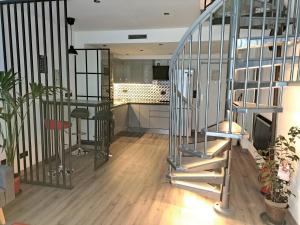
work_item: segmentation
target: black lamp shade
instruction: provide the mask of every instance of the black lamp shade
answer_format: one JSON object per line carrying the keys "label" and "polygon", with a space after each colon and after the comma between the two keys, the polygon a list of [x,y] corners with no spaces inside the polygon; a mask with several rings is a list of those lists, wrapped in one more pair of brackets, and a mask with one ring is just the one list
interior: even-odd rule
{"label": "black lamp shade", "polygon": [[72,24],[73,26],[75,22],[75,18],[71,17],[68,17],[67,20],[68,25],[72,26]]}
{"label": "black lamp shade", "polygon": [[78,53],[75,49],[73,45],[70,45],[70,49],[69,47],[68,52],[69,54],[73,54],[78,55]]}

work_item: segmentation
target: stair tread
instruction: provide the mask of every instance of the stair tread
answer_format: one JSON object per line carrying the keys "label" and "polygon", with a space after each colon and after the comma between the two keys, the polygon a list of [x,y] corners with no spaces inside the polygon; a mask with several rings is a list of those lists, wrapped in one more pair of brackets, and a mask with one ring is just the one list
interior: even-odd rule
{"label": "stair tread", "polygon": [[[244,90],[245,88],[245,82],[243,81],[235,81],[234,84],[234,90]],[[275,87],[281,87],[288,86],[288,82],[280,81],[274,81],[272,85],[273,89]],[[248,81],[247,84],[247,89],[257,89],[258,87],[258,81]],[[270,86],[270,81],[261,81],[260,86],[260,88],[269,88]]]}
{"label": "stair tread", "polygon": [[260,112],[282,112],[283,108],[278,106],[270,106],[263,104],[259,104],[258,107],[256,103],[248,102],[246,102],[245,108],[242,101],[234,101],[233,105],[237,112],[242,112],[246,113],[250,111],[253,112],[259,111]]}
{"label": "stair tread", "polygon": [[226,158],[224,157],[216,157],[209,159],[203,159],[187,157],[183,157],[182,162],[182,167],[184,170],[196,168],[201,169],[201,167],[204,167],[203,171],[204,170],[210,169],[209,165],[216,164],[220,163],[220,167],[225,166],[226,164]]}
{"label": "stair tread", "polygon": [[191,178],[204,177],[202,178],[209,177],[222,177],[220,178],[224,177],[224,175],[223,173],[219,173],[214,171],[202,171],[200,172],[191,172],[187,173],[183,172],[174,172],[171,176],[173,177],[171,178],[182,177],[187,178]]}
{"label": "stair tread", "polygon": [[[236,64],[235,66],[236,70],[244,70],[248,68],[251,69],[255,69],[260,67],[271,67],[272,65],[272,58],[263,58],[261,64],[259,59],[253,59],[249,60],[247,68],[247,61],[244,59],[238,59],[236,60]],[[282,65],[284,60],[283,57],[278,57],[274,59],[274,66],[277,66]],[[286,57],[286,63],[292,63],[293,61],[293,57]],[[298,62],[299,58],[299,56],[295,56],[297,57],[294,57],[295,62]]]}
{"label": "stair tread", "polygon": [[[230,142],[230,140],[228,139],[220,139],[216,140],[210,141],[207,142],[207,146],[206,155],[209,156],[214,156],[216,155],[226,147]],[[184,144],[181,146],[181,150],[192,154],[195,153],[201,153],[199,154],[205,156],[204,154],[205,146],[205,142],[201,142],[203,143],[197,143],[197,147],[195,152],[194,149],[194,144]]]}
{"label": "stair tread", "polygon": [[[252,48],[260,48],[262,44],[261,37],[253,37],[248,40],[247,36],[246,38],[241,38],[237,39],[237,49],[247,49],[248,45],[248,41],[250,40],[250,44],[249,47]],[[273,46],[273,44],[274,36],[268,36],[264,38],[264,42],[263,43],[265,47]],[[276,45],[280,45],[285,44],[286,40],[286,37],[284,36],[277,36],[276,43]],[[294,43],[295,37],[294,35],[289,35],[287,41],[288,39],[288,43],[286,44],[291,44],[290,42]],[[296,42],[299,42],[300,40],[300,36],[296,37]]]}
{"label": "stair tread", "polygon": [[242,129],[240,125],[234,122],[232,122],[232,128],[230,132],[229,127],[229,121],[223,121],[219,123],[219,128],[217,131],[217,126],[215,125],[210,127],[206,130],[203,130],[203,131],[207,136],[218,137],[236,139],[240,139],[244,136],[249,135],[246,133],[242,133]]}
{"label": "stair tread", "polygon": [[[220,123],[219,124],[219,132],[229,132],[229,121],[224,121]],[[239,124],[238,124],[234,122],[232,122],[232,128],[231,132],[234,133],[241,133],[242,129]],[[216,126],[216,125],[209,128],[208,127],[208,131],[215,131],[216,127]]]}
{"label": "stair tread", "polygon": [[189,188],[199,190],[210,192],[216,194],[221,194],[221,192],[220,188],[218,188],[209,184],[200,182],[182,181],[172,181],[172,184],[177,185],[183,187],[183,186]]}

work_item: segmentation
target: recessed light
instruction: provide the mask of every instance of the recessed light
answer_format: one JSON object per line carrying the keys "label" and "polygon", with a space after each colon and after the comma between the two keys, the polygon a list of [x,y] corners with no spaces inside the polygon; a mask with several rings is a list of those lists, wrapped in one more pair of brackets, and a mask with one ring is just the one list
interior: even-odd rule
{"label": "recessed light", "polygon": [[143,52],[145,50],[142,49],[139,51]]}
{"label": "recessed light", "polygon": [[107,45],[105,44],[101,45],[104,47],[107,47]]}
{"label": "recessed light", "polygon": [[99,0],[94,0],[94,3],[101,3],[101,1]]}
{"label": "recessed light", "polygon": [[163,43],[159,43],[159,46],[165,45]]}
{"label": "recessed light", "polygon": [[168,12],[164,12],[163,15],[165,16],[169,16],[171,14]]}

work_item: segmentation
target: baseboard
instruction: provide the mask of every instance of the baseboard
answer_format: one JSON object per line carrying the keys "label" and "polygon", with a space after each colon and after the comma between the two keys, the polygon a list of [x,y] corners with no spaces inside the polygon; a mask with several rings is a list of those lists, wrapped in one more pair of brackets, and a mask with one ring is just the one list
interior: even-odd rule
{"label": "baseboard", "polygon": [[288,213],[287,211],[286,217],[287,225],[298,225],[298,224],[295,219],[292,215],[290,211],[288,209]]}

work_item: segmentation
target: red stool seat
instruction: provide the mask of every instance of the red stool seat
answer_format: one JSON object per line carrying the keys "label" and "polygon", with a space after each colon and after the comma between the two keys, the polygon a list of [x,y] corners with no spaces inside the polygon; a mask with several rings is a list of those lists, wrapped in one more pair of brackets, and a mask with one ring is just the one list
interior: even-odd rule
{"label": "red stool seat", "polygon": [[56,129],[60,130],[67,129],[71,127],[71,123],[67,121],[63,121],[62,123],[62,121],[50,120],[46,120],[45,123],[45,128],[52,130]]}

